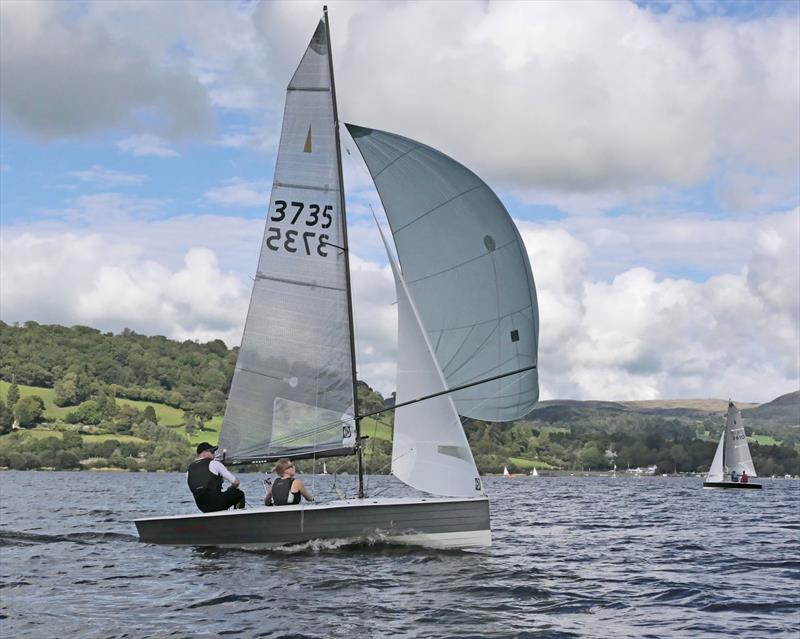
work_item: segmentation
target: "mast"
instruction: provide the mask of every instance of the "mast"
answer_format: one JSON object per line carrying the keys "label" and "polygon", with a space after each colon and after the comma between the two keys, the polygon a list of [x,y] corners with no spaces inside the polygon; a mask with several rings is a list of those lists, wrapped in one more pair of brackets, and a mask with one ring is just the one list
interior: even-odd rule
{"label": "mast", "polygon": [[349,245],[347,237],[347,231],[343,177],[338,112],[335,87],[330,32],[327,6],[323,7],[328,55],[335,135],[336,153],[338,166],[339,194],[339,202],[344,250],[348,316],[350,329],[350,349],[352,364],[353,401],[356,437],[356,451],[358,463],[358,498],[364,498],[363,465],[360,426],[360,419],[358,415],[358,400],[355,349],[352,294],[349,261]]}
{"label": "mast", "polygon": [[729,401],[728,410],[726,414],[726,419],[724,428],[722,456],[723,480],[729,469],[727,465],[727,459],[726,455],[729,436],[730,408],[730,399]]}

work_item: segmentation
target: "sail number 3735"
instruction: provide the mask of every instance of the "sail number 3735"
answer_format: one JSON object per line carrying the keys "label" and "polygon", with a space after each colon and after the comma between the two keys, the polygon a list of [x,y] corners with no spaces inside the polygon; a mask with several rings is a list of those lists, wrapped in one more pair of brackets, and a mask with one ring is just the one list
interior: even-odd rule
{"label": "sail number 3735", "polygon": [[267,248],[274,251],[283,251],[308,255],[328,256],[327,245],[329,234],[319,233],[308,229],[315,227],[326,229],[330,227],[333,221],[333,205],[306,204],[302,202],[293,201],[275,200],[275,209],[269,219],[270,222],[282,223],[300,227],[287,229],[276,226],[268,226],[265,241]]}

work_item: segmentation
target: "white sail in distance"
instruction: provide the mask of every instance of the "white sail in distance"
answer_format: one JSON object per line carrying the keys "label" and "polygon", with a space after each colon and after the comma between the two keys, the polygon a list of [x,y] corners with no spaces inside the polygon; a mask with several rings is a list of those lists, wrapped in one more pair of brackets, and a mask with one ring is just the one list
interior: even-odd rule
{"label": "white sail in distance", "polygon": [[723,452],[725,444],[725,431],[722,432],[712,463],[706,478],[706,481],[711,482],[720,482],[725,481],[725,470],[723,466]]}
{"label": "white sail in distance", "polygon": [[745,470],[750,477],[757,477],[750,453],[746,434],[743,426],[741,413],[733,402],[729,402],[726,418],[725,435],[726,436],[724,462],[726,473],[734,470],[740,473]]}

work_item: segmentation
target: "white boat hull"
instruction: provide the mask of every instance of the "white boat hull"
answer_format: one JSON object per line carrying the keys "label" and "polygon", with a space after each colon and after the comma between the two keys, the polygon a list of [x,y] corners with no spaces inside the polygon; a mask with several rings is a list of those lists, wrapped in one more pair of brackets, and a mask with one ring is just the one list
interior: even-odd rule
{"label": "white boat hull", "polygon": [[213,546],[223,548],[265,549],[320,540],[334,540],[338,542],[376,542],[440,548],[475,548],[491,546],[488,498],[442,498],[416,499],[366,498],[320,504],[314,503],[290,506],[270,507],[176,516],[136,519],[135,523],[141,542],[177,546]]}

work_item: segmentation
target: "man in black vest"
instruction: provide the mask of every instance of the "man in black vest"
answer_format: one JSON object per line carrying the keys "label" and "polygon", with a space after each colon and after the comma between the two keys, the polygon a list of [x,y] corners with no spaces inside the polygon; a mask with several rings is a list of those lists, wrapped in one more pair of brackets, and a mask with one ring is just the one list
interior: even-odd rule
{"label": "man in black vest", "polygon": [[[214,453],[218,449],[207,442],[202,442],[196,447],[197,458],[190,466],[187,473],[187,482],[199,509],[203,512],[213,512],[226,510],[233,506],[244,509],[245,495],[238,487],[240,483],[238,479],[226,469],[222,463],[214,459]],[[226,491],[222,492],[223,478],[229,481],[230,485]]]}

